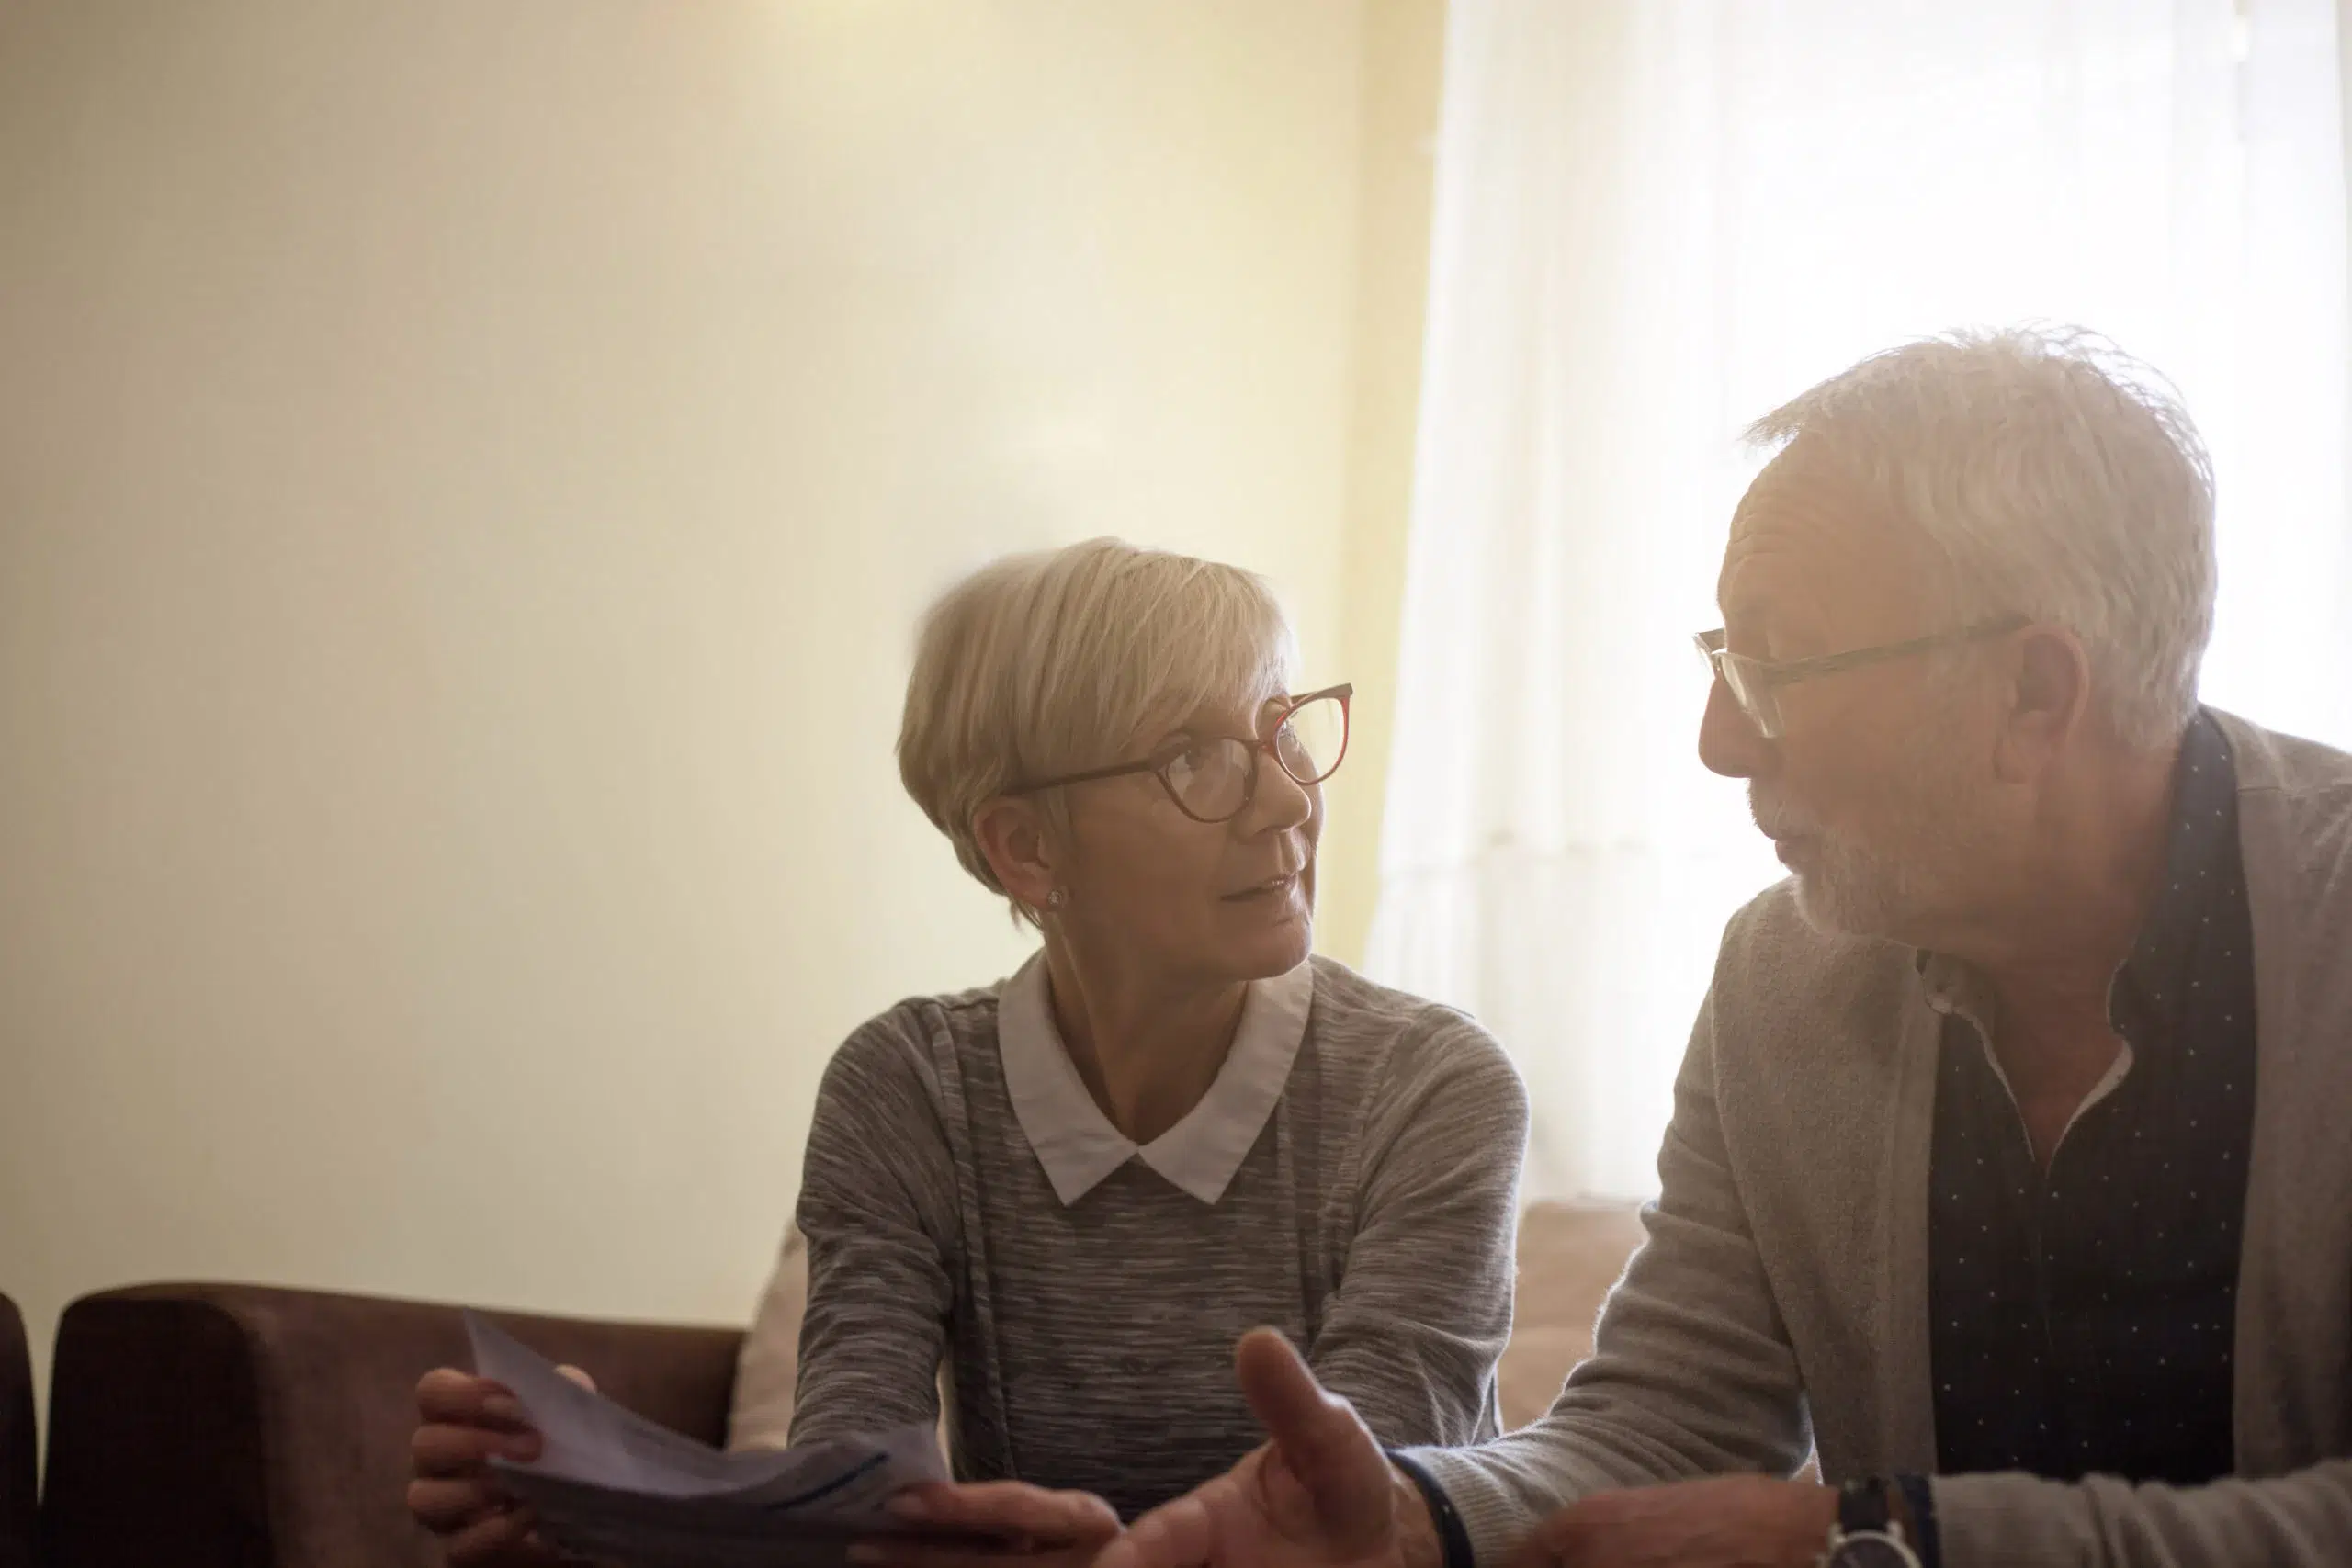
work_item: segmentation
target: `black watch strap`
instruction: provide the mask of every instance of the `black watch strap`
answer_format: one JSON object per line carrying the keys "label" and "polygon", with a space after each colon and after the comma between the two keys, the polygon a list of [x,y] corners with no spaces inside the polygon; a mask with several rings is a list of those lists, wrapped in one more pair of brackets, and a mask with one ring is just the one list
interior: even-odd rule
{"label": "black watch strap", "polygon": [[1838,1520],[1840,1529],[1846,1533],[1885,1532],[1892,1517],[1885,1480],[1874,1477],[1848,1480],[1839,1489]]}
{"label": "black watch strap", "polygon": [[1475,1568],[1474,1551],[1464,1524],[1448,1495],[1427,1469],[1397,1450],[1384,1450],[1390,1462],[1415,1483],[1428,1507],[1441,1550],[1442,1568]]}

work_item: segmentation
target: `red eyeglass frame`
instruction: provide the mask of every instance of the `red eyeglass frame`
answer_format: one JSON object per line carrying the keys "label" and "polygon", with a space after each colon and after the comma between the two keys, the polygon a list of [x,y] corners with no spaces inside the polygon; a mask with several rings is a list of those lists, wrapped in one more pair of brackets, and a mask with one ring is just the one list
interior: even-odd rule
{"label": "red eyeglass frame", "polygon": [[[1146,773],[1153,773],[1176,807],[1193,820],[1211,825],[1230,820],[1247,811],[1254,799],[1263,756],[1271,756],[1284,773],[1302,788],[1313,787],[1331,778],[1344,761],[1351,738],[1351,683],[1342,683],[1289,699],[1272,725],[1272,736],[1201,736],[1195,739],[1238,741],[1249,749],[1250,767],[1239,803],[1232,812],[1216,818],[1203,817],[1187,806],[1165,772],[1174,758],[1159,757],[1012,784],[1002,792],[1008,795],[1023,795],[1067,785]],[[1342,714],[1342,745],[1329,767],[1313,779],[1302,780],[1285,765],[1280,754],[1277,736],[1292,716],[1313,702],[1337,699]]]}

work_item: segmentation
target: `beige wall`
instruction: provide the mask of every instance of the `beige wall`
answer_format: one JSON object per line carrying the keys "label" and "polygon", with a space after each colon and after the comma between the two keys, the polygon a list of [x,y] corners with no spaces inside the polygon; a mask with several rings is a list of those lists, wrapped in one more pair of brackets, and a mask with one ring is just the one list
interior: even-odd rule
{"label": "beige wall", "polygon": [[[1114,531],[1269,570],[1301,619],[1310,672],[1341,671],[1380,695],[1393,659],[1394,573],[1350,566],[1351,534],[1399,548],[1437,31],[1419,0],[617,3],[16,0],[0,7],[0,1280],[45,1332],[74,1293],[170,1275],[272,1280],[611,1314],[732,1319],[748,1309],[789,1203],[814,1079],[843,1031],[899,996],[989,980],[1023,946],[897,789],[888,753],[912,615],[950,575],[996,551]],[[1326,946],[1351,956],[1365,922],[1381,747],[1372,744],[1336,790]]]}
{"label": "beige wall", "polygon": [[1357,686],[1342,819],[1324,852],[1319,941],[1324,949],[1352,963],[1361,961],[1377,898],[1379,832],[1392,726],[1425,318],[1433,175],[1446,15],[1444,0],[1371,0],[1364,13],[1356,290],[1351,334],[1345,532],[1342,542],[1337,623],[1341,667]]}

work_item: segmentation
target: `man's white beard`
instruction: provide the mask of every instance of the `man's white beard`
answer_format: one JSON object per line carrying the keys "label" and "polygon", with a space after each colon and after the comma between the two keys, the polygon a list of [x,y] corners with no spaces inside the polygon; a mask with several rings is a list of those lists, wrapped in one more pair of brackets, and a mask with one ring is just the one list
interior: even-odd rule
{"label": "man's white beard", "polygon": [[1810,925],[1825,932],[1862,936],[1891,937],[1919,924],[1924,914],[1937,907],[1942,880],[1923,869],[1915,858],[1895,861],[1860,845],[1826,835],[1815,841],[1816,863],[1795,877],[1798,910]]}
{"label": "man's white beard", "polygon": [[[1806,826],[1804,830],[1813,837],[1814,863],[1796,876],[1798,910],[1809,924],[1825,932],[1901,939],[1931,924],[1955,903],[1954,869],[1963,864],[1984,835],[1977,831],[1962,773],[1950,746],[1923,745],[1906,776],[1890,783],[1889,789],[1901,792],[1894,808],[1872,826],[1870,841]],[[1796,826],[1782,814],[1781,827]]]}

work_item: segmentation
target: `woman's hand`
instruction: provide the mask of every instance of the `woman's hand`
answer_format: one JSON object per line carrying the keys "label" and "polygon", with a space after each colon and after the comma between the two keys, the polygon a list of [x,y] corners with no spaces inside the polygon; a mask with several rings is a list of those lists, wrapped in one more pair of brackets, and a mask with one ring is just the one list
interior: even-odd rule
{"label": "woman's hand", "polygon": [[1084,1568],[1122,1529],[1116,1514],[1102,1498],[1080,1491],[1052,1491],[1016,1481],[966,1483],[932,1483],[898,1495],[888,1506],[891,1512],[915,1529],[946,1534],[985,1534],[1001,1544],[987,1545],[898,1537],[874,1538],[855,1543],[849,1550],[849,1561],[860,1568]]}
{"label": "woman's hand", "polygon": [[[420,1422],[412,1442],[413,1477],[405,1496],[410,1512],[442,1541],[453,1568],[544,1568],[566,1561],[537,1538],[534,1512],[500,1487],[488,1463],[493,1456],[525,1463],[538,1458],[542,1438],[525,1420],[512,1392],[497,1382],[447,1367],[426,1373],[415,1389]],[[563,1367],[562,1374],[593,1390],[593,1381],[576,1367]]]}

